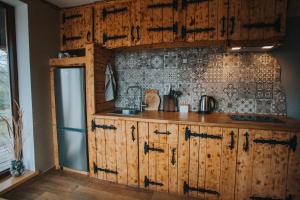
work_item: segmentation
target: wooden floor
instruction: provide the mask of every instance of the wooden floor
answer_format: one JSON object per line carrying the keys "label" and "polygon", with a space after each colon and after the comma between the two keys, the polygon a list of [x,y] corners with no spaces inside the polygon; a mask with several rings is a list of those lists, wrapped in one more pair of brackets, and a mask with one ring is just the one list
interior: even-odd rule
{"label": "wooden floor", "polygon": [[93,178],[89,178],[83,175],[79,175],[67,172],[52,170],[51,171],[39,176],[8,193],[4,194],[0,198],[16,200],[65,200],[69,199],[80,200],[94,200],[92,199],[101,200],[136,200],[140,199],[145,200],[178,200],[187,199],[187,198],[169,194],[149,191],[129,187],[97,180]]}

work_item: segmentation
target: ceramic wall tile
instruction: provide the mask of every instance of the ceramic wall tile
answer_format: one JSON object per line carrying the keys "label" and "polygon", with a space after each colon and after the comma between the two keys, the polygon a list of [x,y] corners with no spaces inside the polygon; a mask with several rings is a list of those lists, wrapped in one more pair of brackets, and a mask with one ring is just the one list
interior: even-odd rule
{"label": "ceramic wall tile", "polygon": [[284,89],[280,86],[281,76],[281,68],[278,62],[271,54],[263,53],[222,53],[222,50],[217,48],[181,48],[179,49],[144,50],[137,52],[118,52],[116,55],[116,71],[118,87],[118,94],[116,106],[121,107],[138,107],[139,100],[134,92],[129,94],[126,92],[128,87],[134,85],[140,86],[144,89],[158,89],[161,97],[169,92],[170,88],[182,91],[183,95],[179,99],[179,103],[184,104],[190,104],[191,111],[197,111],[199,107],[199,100],[202,95],[209,95],[214,97],[217,102],[216,112],[232,112],[286,115],[286,97]]}

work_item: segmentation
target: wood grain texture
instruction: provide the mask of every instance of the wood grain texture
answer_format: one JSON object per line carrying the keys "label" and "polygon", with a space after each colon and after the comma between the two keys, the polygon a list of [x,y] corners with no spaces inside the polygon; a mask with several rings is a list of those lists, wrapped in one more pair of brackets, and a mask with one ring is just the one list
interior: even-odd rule
{"label": "wood grain texture", "polygon": [[[103,168],[104,170],[107,166],[106,161],[106,140],[105,133],[104,129],[96,129],[95,133],[96,135],[96,153],[97,151],[96,157],[96,161],[97,167]],[[102,171],[97,171],[97,176],[99,179],[106,180],[106,174]],[[103,119],[95,119],[95,122],[98,124],[102,125],[105,123]]]}
{"label": "wood grain texture", "polygon": [[[148,123],[144,122],[140,122],[138,123],[139,139],[139,179],[139,185],[141,188],[145,188],[144,185],[144,178],[145,176],[149,177],[149,167],[148,169],[149,163],[149,154],[145,154],[144,151],[144,143],[149,141],[149,127]],[[148,189],[147,187],[146,189]]]}
{"label": "wood grain texture", "polygon": [[141,17],[140,15],[141,37],[141,41],[140,43],[144,45],[147,44],[152,44],[153,34],[148,32],[148,28],[151,28],[153,24],[152,23],[153,20],[152,15],[152,10],[148,8],[149,7],[147,6],[152,4],[152,0],[138,0],[140,1]]}
{"label": "wood grain texture", "polygon": [[[198,187],[201,188],[205,188],[206,186],[205,179],[206,181],[206,170],[207,146],[207,140],[203,139],[200,139],[199,142],[199,170],[197,178],[198,180]],[[199,128],[199,132],[203,133],[207,133],[208,129],[208,127],[204,126],[200,126]],[[198,192],[198,197],[202,199],[205,199],[205,194],[200,192]]]}
{"label": "wood grain texture", "polygon": [[117,170],[118,174],[117,175],[117,183],[127,185],[128,183],[128,168],[127,161],[128,155],[126,151],[123,150],[127,149],[127,139],[126,128],[127,128],[124,120],[116,120],[115,123],[115,127],[117,128],[115,132],[116,136],[116,154]]}
{"label": "wood grain texture", "polygon": [[[163,9],[159,8],[157,9],[152,9],[152,27],[150,28],[155,28],[162,27],[163,25]],[[163,31],[153,32],[148,31],[148,35],[149,33],[153,35],[152,42],[153,44],[157,43],[161,43],[163,40]],[[161,2],[161,0],[152,0],[152,4],[156,4]]]}
{"label": "wood grain texture", "polygon": [[169,171],[168,167],[169,159],[169,148],[168,144],[162,143],[156,143],[154,144],[155,148],[163,149],[164,151],[163,153],[161,152],[152,153],[156,155],[156,171],[157,169],[156,176],[156,181],[163,184],[162,186],[157,186],[157,191],[168,192],[169,188]]}
{"label": "wood grain texture", "polygon": [[[136,121],[126,121],[126,134],[127,140],[126,138],[127,144],[127,157],[128,177],[128,185],[137,187],[138,185],[138,177],[139,179],[138,172],[139,168],[138,161],[138,126]],[[123,151],[125,150],[124,148]]]}

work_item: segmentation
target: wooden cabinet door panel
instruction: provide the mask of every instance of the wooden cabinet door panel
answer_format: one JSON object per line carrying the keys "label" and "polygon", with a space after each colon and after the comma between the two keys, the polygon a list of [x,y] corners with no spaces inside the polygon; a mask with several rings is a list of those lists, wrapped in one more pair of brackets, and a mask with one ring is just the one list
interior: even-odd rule
{"label": "wooden cabinet door panel", "polygon": [[108,48],[115,48],[125,46],[131,46],[131,22],[132,24],[131,17],[131,9],[132,1],[124,1],[122,2],[109,2],[105,3],[99,2],[95,7],[95,37],[96,41],[100,43],[104,46]]}
{"label": "wooden cabinet door panel", "polygon": [[240,41],[263,40],[269,40],[277,37],[277,38],[285,35],[286,14],[287,10],[287,0],[263,0],[265,1],[257,0],[230,0],[229,12],[228,23],[229,33],[228,35],[230,40],[235,41],[235,40]]}
{"label": "wooden cabinet door panel", "polygon": [[[180,193],[187,194],[192,197],[198,197],[202,199],[234,199],[235,172],[236,164],[237,148],[236,141],[237,143],[238,130],[234,129],[214,127],[196,126],[182,126],[179,127],[179,131],[178,174],[179,180],[178,184]],[[187,138],[186,132],[186,128],[190,129],[191,136]]]}
{"label": "wooden cabinet door panel", "polygon": [[292,132],[291,137],[293,140],[294,138],[297,143],[295,150],[291,150],[290,152],[289,159],[288,167],[287,186],[287,195],[292,197],[293,200],[300,200],[300,145],[299,147],[300,142],[300,138],[299,133],[293,133]]}
{"label": "wooden cabinet door panel", "polygon": [[[286,132],[277,132],[258,130],[246,130],[242,129],[239,133],[239,142],[236,181],[236,199],[248,199],[252,197],[266,198],[283,199],[287,198],[286,191],[287,179],[286,181],[287,171],[289,150],[288,146],[279,144],[273,145],[269,144],[269,142],[280,141],[289,141],[290,137],[290,134]],[[269,141],[266,143],[260,142],[262,141]]]}
{"label": "wooden cabinet door panel", "polygon": [[140,16],[141,40],[140,44],[155,44],[165,42],[172,42],[177,38],[179,29],[178,22],[178,2],[175,0],[140,0]]}
{"label": "wooden cabinet door panel", "polygon": [[198,2],[194,1],[184,0],[185,4],[183,2],[182,19],[183,19],[182,36],[186,42],[192,42],[197,41],[218,40],[223,40],[227,39],[227,13],[228,3],[224,0],[220,0],[200,1]]}
{"label": "wooden cabinet door panel", "polygon": [[93,10],[92,6],[87,6],[83,7],[79,7],[75,8],[64,9],[61,11],[60,26],[60,49],[63,50],[67,50],[84,48],[85,47],[85,43],[94,41],[93,40]]}

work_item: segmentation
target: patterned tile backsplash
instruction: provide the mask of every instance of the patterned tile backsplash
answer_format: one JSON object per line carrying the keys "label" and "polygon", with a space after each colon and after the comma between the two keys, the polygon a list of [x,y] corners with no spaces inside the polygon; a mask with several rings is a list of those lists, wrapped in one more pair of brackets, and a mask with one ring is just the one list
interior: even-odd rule
{"label": "patterned tile backsplash", "polygon": [[[131,107],[138,104],[139,99],[136,98],[135,91],[129,90],[127,93],[127,87],[135,85],[141,86],[144,89],[158,89],[162,100],[162,95],[169,93],[170,88],[182,91],[183,95],[179,99],[179,104],[189,104],[192,111],[198,111],[198,106],[201,95],[209,95],[214,97],[218,101],[217,112],[231,112],[286,115],[286,97],[285,92],[280,83],[280,66],[277,61],[272,55],[265,53],[223,53],[219,48],[183,48],[181,49],[147,50],[136,52],[119,52],[116,56],[116,68],[118,88],[118,94],[116,104],[117,107]],[[162,108],[162,102],[160,107]]]}

